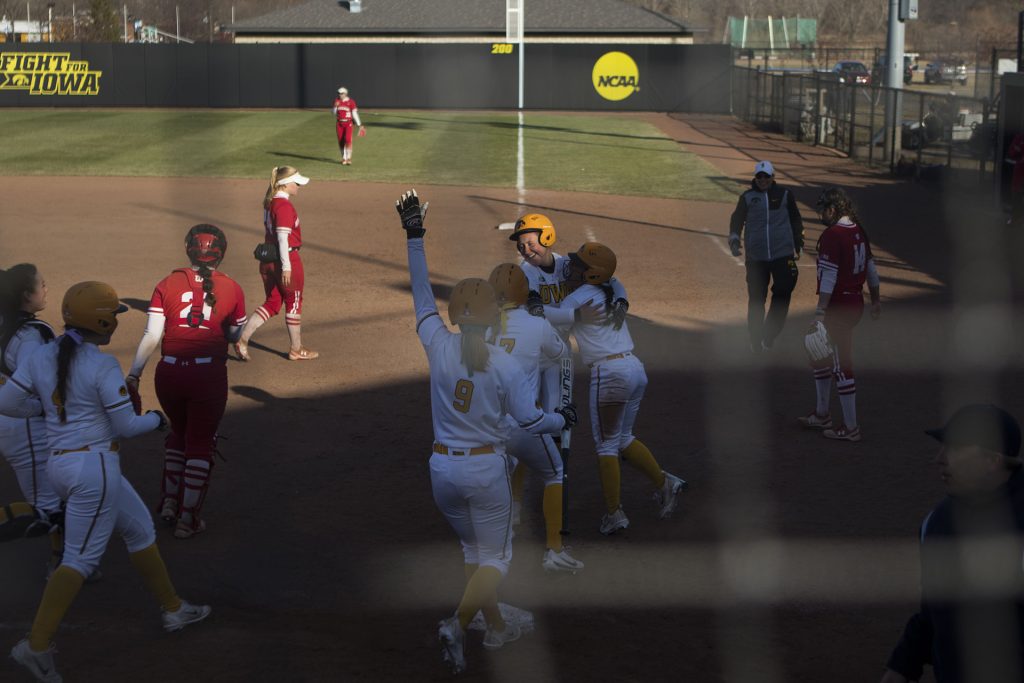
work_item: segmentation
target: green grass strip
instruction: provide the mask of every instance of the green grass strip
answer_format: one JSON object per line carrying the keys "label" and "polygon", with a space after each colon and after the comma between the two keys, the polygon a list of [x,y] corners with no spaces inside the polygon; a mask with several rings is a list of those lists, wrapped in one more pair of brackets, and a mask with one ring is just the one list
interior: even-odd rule
{"label": "green grass strip", "polygon": [[[5,133],[0,152],[0,175],[203,177],[265,178],[273,165],[290,164],[315,179],[505,187],[515,187],[518,125],[516,113],[459,113],[426,111],[362,112],[368,135],[355,143],[354,166],[342,168],[331,114],[325,111],[117,110],[38,110],[0,109],[0,126]],[[733,202],[739,187],[696,155],[686,151],[652,125],[636,119],[589,115],[526,113],[524,121],[525,176],[526,188]]]}

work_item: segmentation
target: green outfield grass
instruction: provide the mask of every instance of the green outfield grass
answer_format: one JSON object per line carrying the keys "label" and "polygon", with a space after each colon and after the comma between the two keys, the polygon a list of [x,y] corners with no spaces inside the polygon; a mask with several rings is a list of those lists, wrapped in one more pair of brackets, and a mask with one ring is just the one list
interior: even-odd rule
{"label": "green outfield grass", "polygon": [[[517,115],[513,113],[361,112],[369,135],[356,141],[353,167],[341,167],[332,116],[328,111],[32,110],[0,109],[0,174],[265,178],[273,165],[290,164],[316,179],[348,179],[364,181],[514,187],[516,183]],[[733,202],[737,187],[697,156],[686,151],[647,122],[614,116],[526,113],[524,133],[525,181],[529,188]]]}

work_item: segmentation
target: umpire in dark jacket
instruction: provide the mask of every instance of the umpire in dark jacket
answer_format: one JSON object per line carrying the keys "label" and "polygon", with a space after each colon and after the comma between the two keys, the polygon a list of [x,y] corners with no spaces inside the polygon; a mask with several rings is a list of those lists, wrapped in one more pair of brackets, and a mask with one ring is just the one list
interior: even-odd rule
{"label": "umpire in dark jacket", "polygon": [[[748,293],[748,327],[752,351],[768,351],[783,328],[788,311],[791,295],[797,282],[798,270],[796,263],[803,249],[803,228],[802,221],[793,193],[774,182],[774,169],[770,161],[761,161],[756,164],[751,188],[742,194],[731,217],[729,243],[733,256],[739,256],[741,235],[746,249],[746,278]],[[767,316],[764,309],[770,282],[772,297]]]}
{"label": "umpire in dark jacket", "polygon": [[943,443],[936,461],[948,494],[925,518],[920,528],[921,558],[921,610],[912,616],[889,659],[882,683],[900,683],[920,680],[925,665],[932,666],[937,683],[1024,682],[1024,478],[1020,456],[1021,432],[1015,418],[993,405],[974,404],[956,411],[943,428],[926,432]]}

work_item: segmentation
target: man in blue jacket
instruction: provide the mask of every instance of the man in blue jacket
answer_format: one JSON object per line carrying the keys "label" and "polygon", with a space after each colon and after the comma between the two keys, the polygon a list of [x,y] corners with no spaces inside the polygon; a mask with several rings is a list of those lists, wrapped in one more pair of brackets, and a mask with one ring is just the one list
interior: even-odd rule
{"label": "man in blue jacket", "polygon": [[[731,217],[729,243],[733,256],[741,255],[741,234],[746,251],[746,278],[748,293],[748,328],[752,352],[769,351],[784,325],[792,292],[796,284],[798,273],[796,262],[800,257],[803,247],[803,229],[802,220],[792,192],[778,185],[774,179],[774,169],[770,161],[761,161],[756,164],[751,188],[742,194]],[[770,283],[773,298],[766,317],[764,308]]]}
{"label": "man in blue jacket", "polygon": [[943,443],[936,461],[948,495],[925,518],[920,530],[921,554],[921,610],[912,616],[888,661],[881,683],[901,683],[920,680],[925,665],[931,665],[938,683],[1002,682],[1024,681],[1024,476],[1021,472],[1021,431],[1014,417],[990,404],[973,404],[954,413],[943,428],[926,432]]}

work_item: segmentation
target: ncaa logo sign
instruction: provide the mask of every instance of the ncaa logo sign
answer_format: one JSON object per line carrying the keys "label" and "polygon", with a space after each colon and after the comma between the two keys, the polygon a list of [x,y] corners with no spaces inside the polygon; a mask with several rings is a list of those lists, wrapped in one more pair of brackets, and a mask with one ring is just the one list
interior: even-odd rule
{"label": "ncaa logo sign", "polygon": [[635,62],[628,54],[618,51],[605,53],[595,62],[592,73],[592,79],[594,87],[598,94],[605,99],[612,101],[620,101],[627,98],[639,89],[639,75],[638,68]]}

